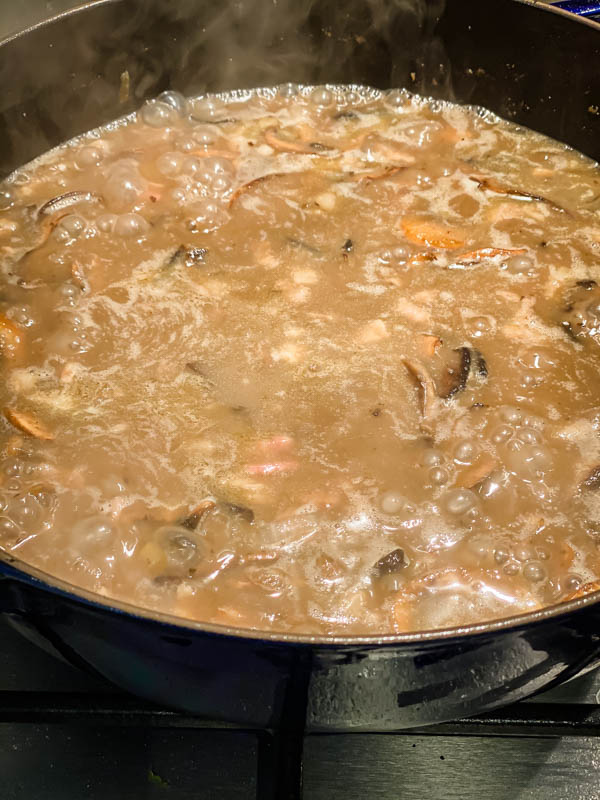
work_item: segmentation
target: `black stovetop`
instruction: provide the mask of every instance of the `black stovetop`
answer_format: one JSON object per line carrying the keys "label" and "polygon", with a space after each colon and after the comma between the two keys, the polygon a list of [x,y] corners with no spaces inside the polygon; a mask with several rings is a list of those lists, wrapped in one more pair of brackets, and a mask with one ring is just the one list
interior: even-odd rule
{"label": "black stovetop", "polygon": [[[2,619],[0,625],[0,800],[228,800],[281,800],[273,786],[275,735],[204,720],[156,707],[123,693],[60,662],[21,637]],[[600,673],[591,673],[537,698],[479,717],[410,732],[307,735],[304,744],[304,800],[426,800],[530,800],[600,800]]]}

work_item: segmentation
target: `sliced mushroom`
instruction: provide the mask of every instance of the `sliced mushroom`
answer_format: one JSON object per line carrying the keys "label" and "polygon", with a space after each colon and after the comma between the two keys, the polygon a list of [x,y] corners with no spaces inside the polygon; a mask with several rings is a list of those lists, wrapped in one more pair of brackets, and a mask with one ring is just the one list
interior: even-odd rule
{"label": "sliced mushroom", "polygon": [[593,468],[584,479],[580,482],[580,490],[591,490],[595,491],[600,489],[600,465]]}
{"label": "sliced mushroom", "polygon": [[228,204],[228,208],[231,209],[239,197],[255,188],[261,184],[274,178],[287,176],[292,173],[270,173],[259,177],[258,177],[238,187],[233,193]]}
{"label": "sliced mushroom", "polygon": [[94,192],[78,191],[71,191],[53,198],[44,203],[39,209],[37,213],[39,218],[62,211],[75,205],[84,202],[97,204],[103,202],[102,196]]}
{"label": "sliced mushroom", "polygon": [[283,135],[282,137],[280,129],[274,127],[270,127],[264,131],[264,137],[267,144],[274,149],[280,152],[294,153],[312,155],[317,155],[322,152],[327,151],[331,151],[333,148],[318,142],[312,142],[308,143],[290,139]]}
{"label": "sliced mushroom", "polygon": [[419,390],[422,417],[429,418],[434,414],[437,408],[436,391],[436,387],[433,379],[427,370],[421,362],[403,357],[402,362],[416,382]]}
{"label": "sliced mushroom", "polygon": [[0,354],[5,358],[14,359],[21,355],[23,347],[23,336],[21,331],[13,322],[3,315],[0,314]]}
{"label": "sliced mushroom", "polygon": [[222,125],[237,123],[239,120],[236,118],[228,117],[230,118],[213,119],[209,118],[202,118],[190,113],[190,118],[195,121],[203,124]]}
{"label": "sliced mushroom", "polygon": [[446,400],[451,398],[465,389],[470,379],[485,380],[488,376],[488,368],[484,356],[475,348],[463,347],[452,349],[445,347],[440,347],[437,351],[437,360],[442,359],[442,366],[441,371],[436,372],[436,383],[438,396]]}
{"label": "sliced mushroom", "polygon": [[402,219],[401,224],[402,230],[406,239],[414,244],[445,249],[455,249],[465,245],[465,240],[463,232],[441,222],[424,217],[409,216]]}
{"label": "sliced mushroom", "polygon": [[189,530],[195,530],[202,519],[212,510],[216,507],[216,503],[212,500],[205,500],[193,509],[186,517],[179,521],[180,526]]}
{"label": "sliced mushroom", "polygon": [[420,343],[419,348],[423,355],[428,358],[432,358],[443,343],[441,339],[437,336],[432,334],[420,334]]}
{"label": "sliced mushroom", "polygon": [[167,269],[175,266],[184,265],[189,267],[205,263],[208,250],[200,247],[188,247],[182,244],[167,260],[163,268]]}
{"label": "sliced mushroom", "polygon": [[374,172],[358,173],[353,174],[350,179],[354,181],[364,182],[368,182],[385,179],[393,176],[407,169],[407,165],[388,165]]}
{"label": "sliced mushroom", "polygon": [[221,503],[225,509],[231,514],[236,515],[240,517],[249,523],[253,523],[255,518],[254,512],[250,507],[227,502]]}
{"label": "sliced mushroom", "polygon": [[565,295],[557,315],[557,320],[564,330],[573,340],[582,344],[596,346],[600,344],[600,286],[592,279],[578,281]]}
{"label": "sliced mushroom", "polygon": [[571,215],[569,211],[548,198],[521,190],[505,186],[497,182],[496,179],[477,176],[470,176],[470,180],[474,181],[482,191],[487,191],[517,199],[536,202],[541,202],[556,211]]}
{"label": "sliced mushroom", "polygon": [[374,564],[373,569],[376,576],[379,577],[396,573],[408,566],[408,563],[404,552],[401,548],[397,548],[381,558]]}
{"label": "sliced mushroom", "polygon": [[304,241],[293,237],[287,237],[286,241],[288,245],[296,249],[300,249],[305,251],[315,256],[320,256],[321,252],[319,249]]}
{"label": "sliced mushroom", "polygon": [[460,256],[456,259],[456,263],[467,266],[477,264],[484,260],[501,257],[506,258],[517,255],[521,255],[527,252],[526,248],[507,249],[487,247],[465,253]]}
{"label": "sliced mushroom", "polygon": [[5,417],[12,426],[35,438],[43,440],[50,441],[56,437],[35,417],[29,413],[6,407],[3,412]]}
{"label": "sliced mushroom", "polygon": [[491,474],[497,466],[498,461],[492,454],[485,452],[473,464],[461,471],[456,480],[454,485],[458,487],[472,489]]}
{"label": "sliced mushroom", "polygon": [[487,363],[480,351],[476,349],[471,349],[471,370],[475,369],[478,375],[482,378],[487,378],[489,374]]}
{"label": "sliced mushroom", "polygon": [[471,350],[467,347],[461,347],[453,350],[450,354],[444,370],[438,382],[437,393],[443,399],[449,399],[461,391],[465,388],[468,380],[471,368]]}

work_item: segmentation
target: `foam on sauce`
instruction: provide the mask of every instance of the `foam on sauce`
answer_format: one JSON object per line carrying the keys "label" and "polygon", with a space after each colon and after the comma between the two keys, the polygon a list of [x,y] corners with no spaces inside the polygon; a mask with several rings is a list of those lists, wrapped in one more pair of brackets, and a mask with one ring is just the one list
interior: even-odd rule
{"label": "foam on sauce", "polygon": [[359,87],[285,87],[186,100],[168,92],[135,115],[73,140],[14,173],[2,186],[0,220],[3,284],[0,324],[3,375],[0,547],[54,575],[102,594],[191,618],[260,629],[310,633],[386,633],[452,626],[514,615],[597,589],[600,575],[600,408],[597,404],[600,331],[600,172],[597,165],[567,147],[483,111]]}

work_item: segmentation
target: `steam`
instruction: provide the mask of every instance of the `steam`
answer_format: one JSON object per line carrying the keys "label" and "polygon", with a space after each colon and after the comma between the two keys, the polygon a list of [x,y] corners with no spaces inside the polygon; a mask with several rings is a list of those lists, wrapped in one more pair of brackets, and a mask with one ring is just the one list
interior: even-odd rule
{"label": "steam", "polygon": [[[307,84],[360,84],[382,88],[398,87],[451,99],[448,62],[440,39],[435,36],[436,23],[443,10],[445,0],[344,0],[255,0],[147,0],[132,3],[121,0],[101,1],[13,40],[0,49],[0,176],[58,144],[136,109],[146,99],[170,88],[188,95],[270,86],[288,82]],[[129,92],[124,103],[122,75],[127,75]]]}
{"label": "steam", "polygon": [[[441,42],[434,35],[435,24],[442,12],[445,0],[348,0],[342,4],[326,0],[245,0],[239,3],[203,3],[202,22],[198,24],[198,0],[186,0],[169,6],[173,22],[189,26],[190,33],[179,55],[185,84],[171,86],[188,94],[275,85],[285,82],[305,83],[366,84],[379,88],[404,87],[418,91],[431,84],[431,80],[447,63]],[[181,79],[174,76],[174,85]]]}

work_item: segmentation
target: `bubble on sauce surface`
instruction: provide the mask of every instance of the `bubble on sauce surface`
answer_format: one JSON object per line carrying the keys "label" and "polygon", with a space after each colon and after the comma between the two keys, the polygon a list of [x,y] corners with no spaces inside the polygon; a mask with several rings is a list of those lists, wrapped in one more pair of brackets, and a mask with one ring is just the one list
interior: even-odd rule
{"label": "bubble on sauce surface", "polygon": [[118,215],[110,213],[101,215],[96,221],[96,226],[100,232],[104,233],[108,233],[113,231]]}
{"label": "bubble on sauce surface", "polygon": [[450,477],[449,472],[445,468],[439,467],[435,467],[430,470],[429,475],[430,480],[434,485],[441,486],[445,485],[449,481]]}
{"label": "bubble on sauce surface", "polygon": [[181,527],[181,526],[162,526],[156,533],[156,540],[163,549],[166,557],[167,567],[175,569],[188,569],[196,565],[204,553],[204,545],[199,534]]}
{"label": "bubble on sauce surface", "polygon": [[34,312],[29,305],[19,305],[8,310],[7,316],[15,321],[20,326],[27,328],[31,327],[36,324],[36,317]]}
{"label": "bubble on sauce surface", "polygon": [[519,441],[513,440],[507,450],[505,458],[506,466],[517,475],[523,478],[532,478],[539,474],[543,474],[553,468],[553,460],[550,451],[545,447],[535,444],[525,444]]}
{"label": "bubble on sauce surface", "polygon": [[541,441],[541,437],[539,433],[533,429],[529,428],[521,428],[518,432],[516,438],[521,442],[525,444],[539,444]]}
{"label": "bubble on sauce surface", "polygon": [[15,457],[8,457],[2,464],[2,472],[9,477],[19,477],[24,474],[25,462]]}
{"label": "bubble on sauce surface", "polygon": [[334,94],[329,90],[325,88],[317,88],[312,91],[310,96],[311,102],[315,105],[321,107],[327,106],[332,104],[334,100]]}
{"label": "bubble on sauce surface", "polygon": [[508,259],[505,265],[508,272],[515,275],[519,275],[528,274],[531,270],[534,263],[532,258],[526,256],[516,255]]}
{"label": "bubble on sauce surface", "polygon": [[436,449],[432,448],[425,451],[422,457],[422,461],[423,465],[429,467],[433,467],[440,466],[444,461],[444,456],[442,452]]}
{"label": "bubble on sauce surface", "polygon": [[22,535],[22,531],[19,525],[14,520],[9,517],[4,515],[0,515],[0,546],[6,546],[10,547],[16,544]]}
{"label": "bubble on sauce surface", "polygon": [[392,491],[386,493],[381,497],[380,504],[382,511],[389,514],[396,514],[402,511],[406,504],[406,498],[398,492]]}
{"label": "bubble on sauce surface", "polygon": [[177,111],[169,104],[160,100],[147,100],[139,113],[142,121],[146,124],[154,128],[165,128],[174,124],[178,115]]}
{"label": "bubble on sauce surface", "polygon": [[460,464],[471,464],[476,456],[477,450],[476,445],[469,441],[463,441],[457,445],[454,451],[454,460]]}
{"label": "bubble on sauce surface", "polygon": [[113,543],[115,536],[115,530],[114,523],[107,517],[100,515],[95,515],[78,520],[73,526],[70,536],[74,549],[80,549],[82,553],[93,553],[101,549],[104,549]]}
{"label": "bubble on sauce surface", "polygon": [[193,210],[194,216],[188,221],[188,228],[193,232],[203,232],[208,233],[222,226],[228,220],[228,214],[223,208],[214,203],[208,203],[202,206],[197,207]]}
{"label": "bubble on sauce surface", "polygon": [[290,590],[291,584],[290,577],[281,569],[273,567],[262,567],[254,566],[246,569],[245,574],[252,584],[269,596],[273,598],[278,598]]}
{"label": "bubble on sauce surface", "polygon": [[5,513],[19,526],[27,531],[33,532],[44,520],[46,516],[46,511],[35,496],[27,493],[20,497],[11,499],[7,506]]}
{"label": "bubble on sauce surface", "polygon": [[446,510],[453,515],[458,516],[464,515],[478,508],[479,502],[477,496],[472,490],[468,489],[457,488],[449,490],[442,499],[443,505]]}
{"label": "bubble on sauce surface", "polygon": [[109,203],[115,208],[120,209],[131,208],[142,196],[147,189],[147,183],[141,176],[139,172],[139,165],[135,159],[125,158],[115,163],[108,171],[104,187],[104,194]]}
{"label": "bubble on sauce surface", "polygon": [[14,203],[14,199],[13,194],[9,189],[0,189],[0,211],[5,211],[12,207]]}
{"label": "bubble on sauce surface", "polygon": [[404,89],[391,89],[384,92],[384,104],[393,110],[395,110],[405,107],[410,101],[411,97],[408,91]]}
{"label": "bubble on sauce surface", "polygon": [[295,99],[299,92],[299,86],[294,83],[286,83],[279,86],[277,90],[279,95],[286,100],[290,100]]}
{"label": "bubble on sauce surface", "polygon": [[164,175],[166,177],[173,177],[178,175],[182,169],[184,161],[184,157],[181,153],[174,151],[170,151],[161,154],[156,161],[156,167],[160,174]]}
{"label": "bubble on sauce surface", "polygon": [[226,113],[226,108],[224,103],[217,97],[203,97],[189,101],[190,112],[194,119],[201,121],[218,118]]}
{"label": "bubble on sauce surface", "polygon": [[207,125],[203,125],[195,127],[192,134],[192,141],[196,143],[196,149],[198,146],[205,148],[215,145],[218,137],[217,133]]}
{"label": "bubble on sauce surface", "polygon": [[128,238],[144,236],[148,231],[150,226],[146,220],[140,215],[136,213],[126,213],[118,216],[114,225],[114,233],[119,237]]}
{"label": "bubble on sauce surface", "polygon": [[75,239],[82,235],[87,230],[87,221],[83,216],[76,214],[68,214],[61,219],[58,225],[58,233],[63,234],[63,238],[70,239]]}
{"label": "bubble on sauce surface", "polygon": [[102,147],[97,144],[83,146],[76,157],[75,163],[78,168],[82,170],[88,169],[89,167],[98,166],[105,157],[105,153]]}
{"label": "bubble on sauce surface", "polygon": [[496,444],[502,443],[507,441],[511,438],[515,431],[515,429],[509,425],[503,424],[494,429],[491,435],[491,441]]}
{"label": "bubble on sauce surface", "polygon": [[188,100],[180,93],[173,90],[168,90],[161,93],[156,99],[157,103],[161,103],[173,109],[179,116],[183,116],[187,113],[188,107]]}
{"label": "bubble on sauce surface", "polygon": [[542,565],[537,562],[531,561],[524,565],[522,571],[523,577],[532,582],[536,583],[545,579],[546,573]]}
{"label": "bubble on sauce surface", "polygon": [[508,423],[512,425],[517,425],[521,422],[522,416],[521,412],[517,409],[510,407],[505,407],[501,409],[500,415],[503,420]]}

